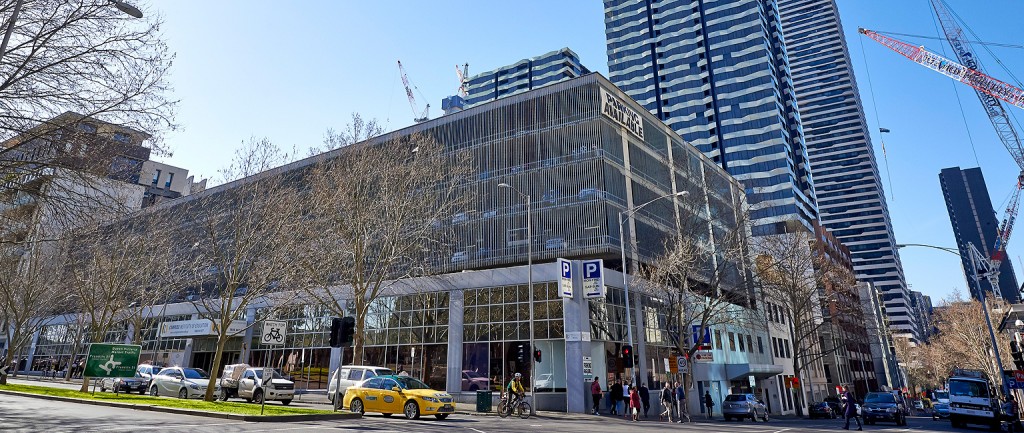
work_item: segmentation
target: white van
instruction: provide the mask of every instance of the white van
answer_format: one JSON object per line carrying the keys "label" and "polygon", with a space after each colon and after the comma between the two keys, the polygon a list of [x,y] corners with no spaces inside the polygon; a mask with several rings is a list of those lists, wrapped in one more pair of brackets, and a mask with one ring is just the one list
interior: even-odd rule
{"label": "white van", "polygon": [[[340,385],[340,393],[343,397],[348,387],[354,385],[371,378],[383,375],[394,375],[393,371],[385,367],[365,366],[354,365],[356,366],[342,366],[340,369],[341,374]],[[338,369],[331,376],[328,391],[328,398],[333,405],[338,385]]]}

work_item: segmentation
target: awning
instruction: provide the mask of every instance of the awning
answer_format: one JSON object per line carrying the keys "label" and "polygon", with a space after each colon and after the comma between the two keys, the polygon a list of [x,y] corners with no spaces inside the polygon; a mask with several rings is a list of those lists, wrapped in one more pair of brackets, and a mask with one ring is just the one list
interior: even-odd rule
{"label": "awning", "polygon": [[726,364],[726,373],[730,380],[739,380],[744,379],[750,376],[760,379],[782,374],[783,370],[782,366],[770,364]]}

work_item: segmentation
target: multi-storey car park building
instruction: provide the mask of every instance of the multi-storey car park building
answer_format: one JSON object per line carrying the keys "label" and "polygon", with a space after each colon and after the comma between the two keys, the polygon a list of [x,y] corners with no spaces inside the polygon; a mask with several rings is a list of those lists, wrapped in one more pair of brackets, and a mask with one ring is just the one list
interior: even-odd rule
{"label": "multi-storey car park building", "polygon": [[545,86],[556,82],[581,76],[591,72],[582,64],[577,54],[567,47],[535,57],[521,60],[515,63],[469,77],[466,84],[466,106],[472,106]]}
{"label": "multi-storey car park building", "polygon": [[779,6],[801,118],[815,186],[821,223],[850,250],[858,281],[873,283],[877,289],[882,291],[889,321],[895,332],[920,339],[920,329],[912,310],[910,295],[896,245],[886,201],[837,7],[834,0],[779,0]]}
{"label": "multi-storey car park building", "polygon": [[[637,212],[627,225],[631,261],[647,262],[660,251],[663,240],[676,233],[679,218],[688,217],[707,226],[690,234],[705,241],[709,255],[715,254],[718,233],[732,229],[742,221],[744,193],[739,183],[603,77],[591,74],[476,106],[378,137],[358,145],[370,145],[419,133],[435,139],[452,151],[474,153],[476,202],[444,223],[454,225],[458,247],[451,256],[440,258],[436,276],[400,281],[372,305],[367,320],[365,357],[357,363],[404,368],[432,386],[471,398],[475,389],[499,389],[516,371],[530,377],[530,363],[517,362],[513,350],[529,340],[531,329],[543,356],[536,369],[537,409],[588,411],[583,357],[590,357],[593,374],[607,387],[609,379],[629,376],[619,355],[628,335],[616,213],[673,193],[689,191],[688,197],[664,198]],[[712,353],[716,362],[692,365],[699,391],[708,390],[718,403],[730,392],[751,392],[751,385],[777,408],[781,389],[767,387],[760,380],[777,373],[765,329],[717,329]],[[295,378],[300,387],[326,388],[327,374],[340,362],[340,351],[326,347],[330,323],[325,309],[316,305],[292,305],[284,313],[290,331],[283,351],[276,347],[272,363]],[[631,309],[641,378],[654,388],[669,379],[672,342],[659,301],[631,287]],[[579,290],[572,298],[558,297],[560,269],[555,259],[604,259],[606,295],[584,300]],[[202,332],[164,336],[158,360],[209,368],[216,339]],[[70,358],[70,324],[56,322],[41,329],[30,353],[34,358]],[[155,358],[157,324],[197,319],[192,303],[175,303],[151,321],[143,335],[143,359]],[[227,361],[264,365],[271,348],[253,339],[251,330],[227,342]],[[753,297],[747,263],[736,263],[738,271],[725,287],[741,298]],[[195,200],[225,198],[236,181],[157,206],[179,206]],[[527,251],[532,244],[535,322],[529,323]],[[330,153],[275,169],[257,177],[302,170]],[[529,216],[522,199],[497,186],[507,182],[533,198]],[[262,319],[262,306],[254,305],[243,318],[249,323]],[[533,226],[533,238],[524,236],[527,220]],[[696,399],[690,399],[692,413],[698,412]],[[160,305],[145,311],[163,311]]]}
{"label": "multi-storey car park building", "polygon": [[754,236],[789,231],[799,227],[810,233],[817,214],[812,180],[777,7],[775,0],[669,0],[663,1],[605,0],[605,19],[610,80],[740,181],[747,193]]}
{"label": "multi-storey car park building", "polygon": [[[992,257],[999,228],[983,174],[979,167],[964,169],[949,167],[941,170],[939,177],[941,188],[960,255],[965,276],[972,298],[980,299],[980,291],[984,291],[988,297],[992,296],[993,288],[987,279],[982,278],[980,282],[972,277],[977,273],[972,266],[968,249],[970,243],[986,257]],[[1011,304],[1020,302],[1020,287],[1016,279],[1011,260],[1003,260],[999,267],[999,295]]]}

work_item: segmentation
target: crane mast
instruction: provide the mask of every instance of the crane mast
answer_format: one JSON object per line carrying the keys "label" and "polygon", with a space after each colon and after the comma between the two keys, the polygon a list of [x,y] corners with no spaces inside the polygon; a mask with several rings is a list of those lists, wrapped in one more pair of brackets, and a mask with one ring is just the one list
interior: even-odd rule
{"label": "crane mast", "polygon": [[422,113],[418,112],[416,99],[412,90],[414,86],[411,85],[401,61],[397,62],[403,84],[411,107],[414,115],[414,122],[423,122],[429,119],[429,110],[430,106],[428,102]]}

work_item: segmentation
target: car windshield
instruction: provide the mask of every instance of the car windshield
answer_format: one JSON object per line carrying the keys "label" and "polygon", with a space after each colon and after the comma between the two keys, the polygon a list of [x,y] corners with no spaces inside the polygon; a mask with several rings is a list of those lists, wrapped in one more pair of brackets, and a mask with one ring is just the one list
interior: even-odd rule
{"label": "car windshield", "polygon": [[934,394],[935,399],[947,399],[949,398],[949,394],[948,392],[936,391]]}
{"label": "car windshield", "polygon": [[896,403],[895,397],[891,394],[887,393],[869,393],[865,399],[865,403]]}
{"label": "car windshield", "polygon": [[981,398],[988,398],[989,396],[987,385],[983,382],[973,381],[951,380],[949,383],[949,393],[953,396],[963,396]]}
{"label": "car windshield", "polygon": [[409,377],[396,377],[395,380],[399,383],[402,388],[407,389],[413,390],[418,389],[431,389],[428,385],[416,379]]}
{"label": "car windshield", "polygon": [[192,379],[208,379],[209,375],[204,371],[200,369],[183,369],[185,378]]}
{"label": "car windshield", "polygon": [[[275,379],[283,379],[283,376],[279,374],[276,370],[269,370],[272,371],[272,378]],[[256,377],[262,379],[263,370],[254,370]]]}
{"label": "car windshield", "polygon": [[729,402],[736,401],[746,401],[746,396],[744,395],[728,395],[725,400],[726,401],[731,401]]}

